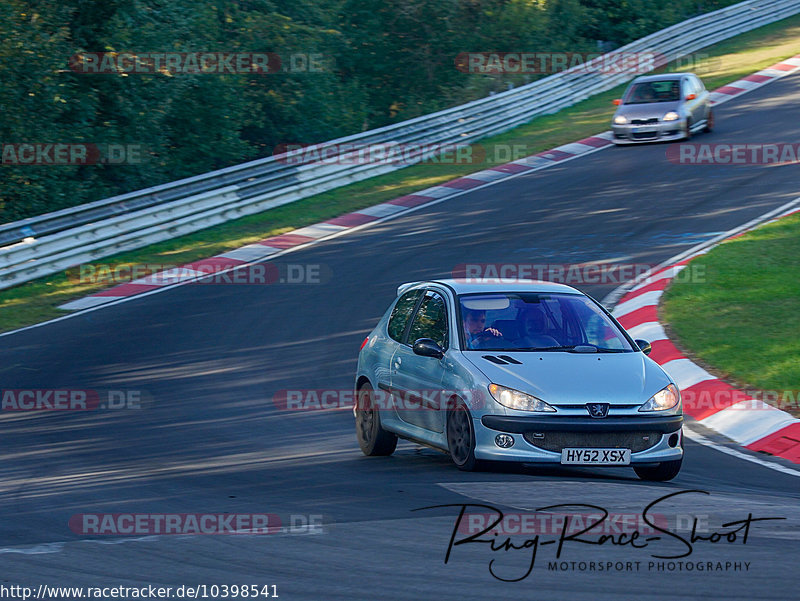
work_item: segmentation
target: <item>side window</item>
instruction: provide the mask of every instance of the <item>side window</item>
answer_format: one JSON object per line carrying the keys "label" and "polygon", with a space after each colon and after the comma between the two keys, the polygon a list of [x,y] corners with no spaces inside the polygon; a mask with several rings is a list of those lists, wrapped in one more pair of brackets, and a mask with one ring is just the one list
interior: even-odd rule
{"label": "side window", "polygon": [[395,305],[390,317],[387,328],[389,336],[397,342],[401,342],[408,321],[413,311],[422,292],[421,290],[413,290],[402,295]]}
{"label": "side window", "polygon": [[693,77],[695,90],[698,95],[704,92],[705,91],[705,87],[701,80],[697,77]]}
{"label": "side window", "polygon": [[444,299],[438,294],[434,292],[428,291],[420,307],[415,316],[410,329],[408,340],[411,343],[420,338],[429,338],[434,340],[443,348],[447,348],[447,318],[446,305]]}
{"label": "side window", "polygon": [[682,81],[682,94],[684,101],[689,94],[696,93],[693,83],[690,78],[687,78]]}

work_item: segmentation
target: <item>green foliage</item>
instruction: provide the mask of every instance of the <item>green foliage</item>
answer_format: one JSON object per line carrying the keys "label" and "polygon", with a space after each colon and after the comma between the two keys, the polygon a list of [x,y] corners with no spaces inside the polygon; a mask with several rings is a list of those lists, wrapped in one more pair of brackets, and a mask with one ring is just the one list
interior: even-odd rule
{"label": "green foliage", "polygon": [[767,390],[797,390],[800,385],[800,340],[796,334],[800,329],[800,265],[797,260],[800,249],[800,215],[794,215],[760,227],[743,236],[724,243],[690,263],[689,268],[704,277],[690,278],[671,284],[662,301],[661,312],[682,345],[706,363],[715,367],[725,376],[743,387]]}
{"label": "green foliage", "polygon": [[[621,45],[692,15],[732,4],[734,0],[657,3],[640,0],[237,0],[5,0],[0,6],[0,143],[76,143],[136,145],[145,151],[139,164],[67,166],[0,166],[0,222],[6,222],[166,182],[271,154],[277,144],[314,143],[411,118],[531,81],[536,75],[463,73],[455,68],[455,57],[462,52],[491,51],[503,52],[596,51],[598,39]],[[323,68],[313,72],[281,72],[270,74],[80,74],[69,69],[69,58],[83,52],[274,52],[283,56],[320,54]]]}

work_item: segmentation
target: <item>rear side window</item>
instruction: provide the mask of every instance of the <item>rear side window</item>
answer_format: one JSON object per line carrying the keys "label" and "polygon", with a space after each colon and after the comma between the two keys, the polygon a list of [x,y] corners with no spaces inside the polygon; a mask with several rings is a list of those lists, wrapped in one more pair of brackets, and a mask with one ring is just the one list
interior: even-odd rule
{"label": "rear side window", "polygon": [[391,338],[398,342],[402,342],[403,334],[413,311],[422,292],[421,290],[413,290],[402,295],[397,302],[391,314],[388,324],[388,333]]}
{"label": "rear side window", "polygon": [[705,87],[702,81],[697,77],[692,77],[692,78],[696,92],[696,93],[700,94],[704,92],[705,91]]}
{"label": "rear side window", "polygon": [[427,292],[426,296],[417,312],[409,332],[409,342],[412,343],[421,338],[427,338],[432,339],[443,348],[447,348],[447,324],[446,307],[444,299],[439,295],[433,292]]}

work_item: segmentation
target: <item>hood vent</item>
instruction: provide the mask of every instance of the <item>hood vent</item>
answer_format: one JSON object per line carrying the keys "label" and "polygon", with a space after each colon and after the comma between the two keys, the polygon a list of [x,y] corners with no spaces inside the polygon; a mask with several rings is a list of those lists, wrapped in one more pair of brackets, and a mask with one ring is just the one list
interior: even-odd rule
{"label": "hood vent", "polygon": [[493,363],[500,365],[512,364],[519,365],[523,363],[507,355],[494,356],[490,355],[485,355],[481,357]]}

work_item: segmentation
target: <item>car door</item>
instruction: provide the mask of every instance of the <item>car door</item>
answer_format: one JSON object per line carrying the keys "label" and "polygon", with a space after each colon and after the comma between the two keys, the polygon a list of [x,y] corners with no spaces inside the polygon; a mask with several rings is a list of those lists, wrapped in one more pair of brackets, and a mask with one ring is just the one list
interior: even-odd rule
{"label": "car door", "polygon": [[412,349],[413,342],[421,338],[430,338],[437,342],[443,349],[447,350],[449,325],[448,320],[447,302],[442,294],[433,290],[426,290],[409,326],[404,344],[399,345],[393,356],[391,366],[391,387],[395,400],[398,416],[404,422],[436,432],[443,431],[440,409],[442,384],[444,377],[444,360],[416,355]]}

